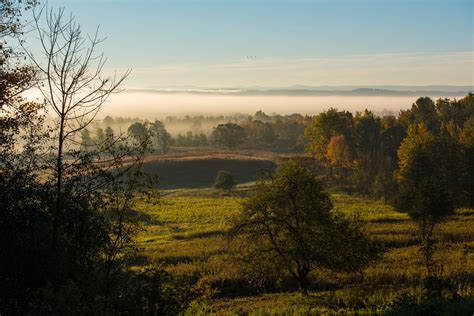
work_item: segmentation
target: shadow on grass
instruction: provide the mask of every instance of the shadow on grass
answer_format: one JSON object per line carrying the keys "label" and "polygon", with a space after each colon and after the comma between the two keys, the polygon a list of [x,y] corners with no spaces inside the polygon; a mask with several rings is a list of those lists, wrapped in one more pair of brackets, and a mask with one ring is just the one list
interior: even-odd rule
{"label": "shadow on grass", "polygon": [[371,220],[368,222],[373,223],[388,224],[392,224],[408,222],[408,220],[406,219],[398,219],[384,218],[380,218],[378,219]]}
{"label": "shadow on grass", "polygon": [[199,232],[184,234],[177,234],[172,237],[173,239],[178,240],[188,240],[204,238],[219,236],[224,236],[227,232],[224,230],[219,230],[211,230],[207,231]]}

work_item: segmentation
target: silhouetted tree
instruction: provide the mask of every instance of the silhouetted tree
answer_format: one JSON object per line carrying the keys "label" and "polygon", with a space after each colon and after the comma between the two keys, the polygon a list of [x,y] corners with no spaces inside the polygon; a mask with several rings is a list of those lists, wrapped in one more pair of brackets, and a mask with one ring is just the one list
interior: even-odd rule
{"label": "silhouetted tree", "polygon": [[[53,248],[55,243],[59,223],[60,211],[64,202],[62,198],[66,178],[73,175],[77,170],[71,174],[70,170],[77,169],[82,163],[75,164],[76,160],[65,160],[66,156],[74,155],[74,148],[68,145],[74,141],[78,134],[83,130],[94,120],[102,105],[117,88],[126,77],[128,73],[117,79],[103,76],[102,71],[106,60],[101,53],[97,53],[97,46],[103,41],[98,36],[98,31],[92,36],[84,36],[80,26],[76,21],[74,16],[65,17],[63,8],[56,11],[44,9],[34,15],[35,27],[42,51],[39,58],[26,51],[45,84],[38,87],[56,119],[56,124],[53,128],[54,153],[55,159],[53,168],[56,185],[55,194],[56,203],[53,214],[54,223],[53,236]],[[41,25],[43,13],[46,26]]]}
{"label": "silhouetted tree", "polygon": [[155,122],[150,124],[149,127],[149,132],[150,130],[153,145],[163,153],[168,153],[171,139],[170,135],[165,128],[164,124],[160,121],[156,120]]}
{"label": "silhouetted tree", "polygon": [[94,141],[91,137],[88,129],[86,128],[81,131],[81,149],[85,151],[89,151],[93,149],[94,143]]}
{"label": "silhouetted tree", "polygon": [[264,121],[262,122],[270,121],[271,119],[271,117],[267,115],[267,114],[260,110],[256,112],[253,117],[255,120]]}
{"label": "silhouetted tree", "polygon": [[114,141],[115,137],[113,129],[109,126],[108,125],[105,129],[105,141],[108,143],[112,143]]}
{"label": "silhouetted tree", "polygon": [[101,146],[101,144],[104,144],[106,138],[105,135],[104,130],[102,128],[98,127],[96,130],[95,134],[95,138],[94,140],[96,144],[96,146]]}
{"label": "silhouetted tree", "polygon": [[22,41],[23,27],[26,22],[22,17],[23,12],[32,8],[36,3],[36,1],[20,1],[10,0],[1,2],[0,27],[0,145],[2,150],[9,150],[14,138],[36,118],[39,110],[44,105],[26,101],[21,94],[32,87],[36,78],[36,69],[24,64],[25,53],[14,49],[17,45],[18,41]]}
{"label": "silhouetted tree", "polygon": [[129,127],[127,131],[130,136],[135,140],[136,144],[148,144],[151,140],[151,136],[146,123],[144,123],[136,122],[129,126]]}
{"label": "silhouetted tree", "polygon": [[[2,236],[0,243],[0,277],[2,284],[0,291],[0,311],[7,314],[116,314],[120,311],[112,302],[113,297],[126,297],[120,294],[130,275],[126,268],[126,256],[131,250],[132,237],[139,224],[127,212],[143,185],[139,170],[146,148],[130,149],[123,135],[115,140],[121,144],[118,149],[105,142],[86,151],[81,150],[80,139],[87,131],[87,125],[99,109],[110,86],[101,79],[95,92],[93,80],[101,74],[88,71],[87,64],[93,53],[81,48],[84,43],[80,30],[72,18],[63,22],[61,9],[58,15],[50,14],[46,26],[38,30],[43,47],[53,49],[46,52],[46,67],[35,60],[46,84],[42,91],[58,123],[45,129],[45,121],[40,114],[41,106],[26,102],[15,93],[30,85],[32,77],[27,82],[25,76],[15,84],[10,75],[2,95],[2,112],[15,115],[1,115],[0,131],[2,136],[0,162],[0,229]],[[89,84],[93,89],[80,89]],[[49,161],[52,153],[55,157],[53,162]]]}
{"label": "silhouetted tree", "polygon": [[43,226],[43,215],[38,211],[43,202],[36,198],[41,188],[34,179],[43,171],[36,167],[39,159],[37,153],[45,143],[44,134],[41,128],[44,124],[44,117],[40,114],[44,109],[44,104],[29,102],[21,94],[35,84],[36,70],[24,63],[24,53],[15,49],[18,41],[22,41],[23,26],[26,22],[22,17],[23,12],[34,6],[36,2],[2,1],[0,5],[0,195],[0,229],[2,237],[0,239],[0,279],[2,284],[0,288],[0,311],[6,315],[23,315],[29,312],[28,304],[33,300],[28,292],[37,288],[41,281],[36,275],[43,273],[42,259],[37,254],[45,245],[40,242],[41,246],[35,247],[31,245],[43,239],[48,240],[49,235]]}
{"label": "silhouetted tree", "polygon": [[110,116],[106,116],[103,121],[104,124],[109,126],[114,124],[114,119]]}

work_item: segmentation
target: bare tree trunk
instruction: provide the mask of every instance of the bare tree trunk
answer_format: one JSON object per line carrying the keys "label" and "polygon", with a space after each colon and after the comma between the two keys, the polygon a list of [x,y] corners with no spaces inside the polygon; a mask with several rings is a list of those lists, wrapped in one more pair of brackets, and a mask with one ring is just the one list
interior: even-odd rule
{"label": "bare tree trunk", "polygon": [[93,36],[83,35],[80,26],[73,16],[65,17],[63,7],[56,12],[50,11],[44,12],[46,25],[39,25],[44,9],[37,14],[33,14],[44,60],[36,59],[26,48],[25,50],[40,74],[48,84],[39,87],[46,102],[52,109],[58,120],[57,126],[53,126],[58,133],[58,138],[54,140],[57,145],[54,162],[51,167],[54,171],[55,200],[52,209],[53,224],[52,241],[53,250],[57,248],[61,210],[64,206],[63,195],[66,171],[74,168],[74,162],[65,164],[64,156],[74,153],[65,149],[68,144],[74,144],[76,136],[92,122],[109,96],[113,93],[128,75],[129,71],[119,78],[102,77],[101,73],[106,60],[102,53],[96,53],[97,46],[104,40],[98,38],[98,30]]}
{"label": "bare tree trunk", "polygon": [[307,282],[306,277],[302,278],[299,278],[298,281],[299,289],[300,293],[304,296],[308,296],[309,294],[308,290],[308,286]]}
{"label": "bare tree trunk", "polygon": [[59,215],[61,210],[62,204],[62,189],[63,167],[63,156],[64,134],[64,115],[61,115],[59,138],[58,139],[58,153],[56,159],[56,200],[55,207],[53,211],[53,250],[56,251],[58,235]]}
{"label": "bare tree trunk", "polygon": [[424,214],[421,220],[421,223],[419,223],[421,236],[421,250],[425,267],[428,274],[428,277],[435,276],[436,273],[435,268],[435,262],[433,257],[434,249],[433,232],[436,224],[425,215]]}

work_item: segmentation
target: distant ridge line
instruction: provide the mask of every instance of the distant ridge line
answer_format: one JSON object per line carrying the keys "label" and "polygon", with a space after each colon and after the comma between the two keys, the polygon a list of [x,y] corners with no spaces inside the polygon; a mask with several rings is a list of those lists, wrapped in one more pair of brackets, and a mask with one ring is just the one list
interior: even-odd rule
{"label": "distant ridge line", "polygon": [[133,92],[140,92],[166,94],[186,94],[209,95],[223,95],[246,96],[421,96],[439,96],[450,97],[463,96],[474,92],[474,87],[469,89],[456,91],[428,90],[396,90],[373,88],[357,88],[350,90],[324,90],[302,89],[270,89],[266,90],[260,89],[126,89],[126,91]]}

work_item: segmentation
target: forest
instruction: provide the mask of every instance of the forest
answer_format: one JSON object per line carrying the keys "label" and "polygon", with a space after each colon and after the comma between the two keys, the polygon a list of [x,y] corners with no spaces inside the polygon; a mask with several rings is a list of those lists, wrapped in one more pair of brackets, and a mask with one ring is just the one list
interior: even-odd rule
{"label": "forest", "polygon": [[[357,113],[332,107],[317,114],[256,114],[160,116],[144,118],[102,116],[101,111],[110,95],[117,93],[130,72],[108,77],[103,70],[107,58],[97,49],[103,40],[98,34],[86,35],[77,20],[62,9],[34,10],[33,30],[41,44],[42,55],[28,51],[24,15],[39,5],[34,1],[3,1],[1,9],[0,132],[0,315],[472,315],[474,308],[474,117],[474,93],[458,98],[418,97],[397,114],[376,113],[368,109]],[[42,98],[28,100],[23,93],[33,88],[41,91]]]}
{"label": "forest", "polygon": [[[318,169],[319,174],[327,185],[339,190],[389,201],[398,190],[396,178],[399,172],[400,158],[409,159],[403,152],[417,146],[431,146],[424,154],[430,156],[432,161],[425,168],[446,168],[444,172],[450,174],[449,186],[457,206],[473,206],[472,169],[472,135],[474,126],[473,115],[474,94],[470,94],[460,99],[439,99],[434,101],[428,97],[420,97],[412,105],[410,109],[401,111],[398,116],[390,115],[379,116],[368,110],[361,112],[353,113],[332,108],[314,116],[296,114],[283,116],[279,115],[270,116],[261,111],[246,117],[239,115],[227,117],[193,117],[187,116],[181,119],[168,117],[162,121],[149,122],[145,120],[107,117],[98,123],[95,132],[91,132],[86,128],[81,133],[81,145],[86,150],[96,144],[101,144],[105,138],[114,136],[114,131],[111,126],[122,124],[128,135],[139,142],[149,142],[152,152],[167,154],[171,148],[186,147],[237,150],[259,150],[280,153],[290,153],[315,158],[311,168]],[[175,124],[181,121],[183,134],[179,133],[174,137],[167,131],[167,125]],[[203,125],[211,125],[215,125],[206,135],[199,127]]]}

